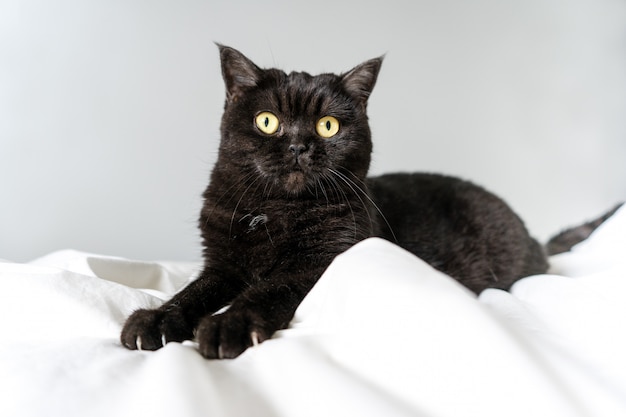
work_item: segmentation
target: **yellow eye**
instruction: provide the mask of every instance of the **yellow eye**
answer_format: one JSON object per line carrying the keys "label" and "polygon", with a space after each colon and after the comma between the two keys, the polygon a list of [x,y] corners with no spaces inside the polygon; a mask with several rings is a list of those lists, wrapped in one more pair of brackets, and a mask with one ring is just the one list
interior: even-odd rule
{"label": "yellow eye", "polygon": [[339,122],[335,117],[331,116],[325,116],[318,120],[316,127],[316,130],[319,135],[324,138],[330,138],[334,136],[338,133],[340,127]]}
{"label": "yellow eye", "polygon": [[273,113],[269,112],[262,112],[256,116],[255,121],[258,128],[264,133],[270,135],[274,134],[278,130],[279,126],[279,121],[277,117]]}

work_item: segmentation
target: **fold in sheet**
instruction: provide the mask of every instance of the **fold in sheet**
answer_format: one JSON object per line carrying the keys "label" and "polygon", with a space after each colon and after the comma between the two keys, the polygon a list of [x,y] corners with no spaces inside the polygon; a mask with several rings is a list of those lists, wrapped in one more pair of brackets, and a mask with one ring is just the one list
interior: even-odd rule
{"label": "fold in sheet", "polygon": [[156,307],[188,282],[197,270],[197,264],[139,262],[72,251],[55,252],[28,264],[0,263],[0,415],[7,416],[246,416],[482,416],[626,416],[626,338],[621,321],[626,317],[626,210],[622,209],[574,251],[551,258],[552,273],[520,280],[510,292],[486,290],[478,298],[451,279],[400,248],[380,239],[365,240],[337,258],[300,306],[290,327],[234,360],[206,361],[197,353],[194,342],[171,343],[157,352],[129,351],[121,346],[118,337],[124,320],[134,309]]}

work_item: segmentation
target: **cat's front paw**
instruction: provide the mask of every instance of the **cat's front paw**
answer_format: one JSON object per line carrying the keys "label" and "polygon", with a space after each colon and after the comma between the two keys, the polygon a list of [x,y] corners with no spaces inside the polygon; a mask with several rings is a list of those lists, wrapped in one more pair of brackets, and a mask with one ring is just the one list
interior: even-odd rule
{"label": "cat's front paw", "polygon": [[162,347],[168,342],[181,342],[185,340],[189,340],[193,338],[193,331],[184,318],[181,312],[177,310],[148,310],[142,309],[136,311],[126,320],[120,337],[122,345],[131,350],[156,350]]}
{"label": "cat's front paw", "polygon": [[199,345],[199,351],[206,359],[229,359],[236,358],[248,348],[258,344],[269,338],[276,329],[271,330],[266,322],[260,317],[248,311],[229,310],[222,314],[204,317],[196,331],[196,339]]}

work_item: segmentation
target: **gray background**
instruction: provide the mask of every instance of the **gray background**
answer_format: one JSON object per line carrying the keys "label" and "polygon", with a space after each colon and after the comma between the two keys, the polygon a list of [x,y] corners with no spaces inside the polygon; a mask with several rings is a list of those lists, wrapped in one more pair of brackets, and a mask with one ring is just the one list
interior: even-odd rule
{"label": "gray background", "polygon": [[532,233],[543,239],[566,225],[594,216],[626,196],[626,2],[621,0],[409,0],[225,1],[103,0],[0,0],[0,257],[22,262],[58,249],[68,248],[140,259],[198,260],[201,254],[196,223],[201,194],[215,159],[224,93],[215,41],[238,48],[261,66],[317,72],[344,71],[369,58],[386,54],[384,66],[369,106],[375,145],[372,173],[402,170],[438,171],[474,180],[505,198],[525,220]]}

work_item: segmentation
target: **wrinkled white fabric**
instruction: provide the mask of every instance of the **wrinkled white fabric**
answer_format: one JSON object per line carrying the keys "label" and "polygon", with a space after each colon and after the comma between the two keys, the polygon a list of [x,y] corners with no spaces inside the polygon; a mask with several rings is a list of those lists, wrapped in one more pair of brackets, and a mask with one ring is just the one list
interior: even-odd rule
{"label": "wrinkled white fabric", "polygon": [[443,417],[474,416],[626,416],[626,256],[626,210],[621,210],[572,252],[552,257],[550,274],[523,279],[509,292],[487,289],[478,298],[449,278],[400,248],[380,239],[368,239],[337,258],[301,305],[290,327],[234,360],[206,361],[196,352],[194,342],[171,343],[157,352],[128,351],[119,344],[119,333],[126,316],[137,308],[156,307],[192,279],[199,265],[177,263],[139,262],[72,251],[59,251],[27,264],[0,262],[0,415],[5,416],[254,416],[424,416]]}

